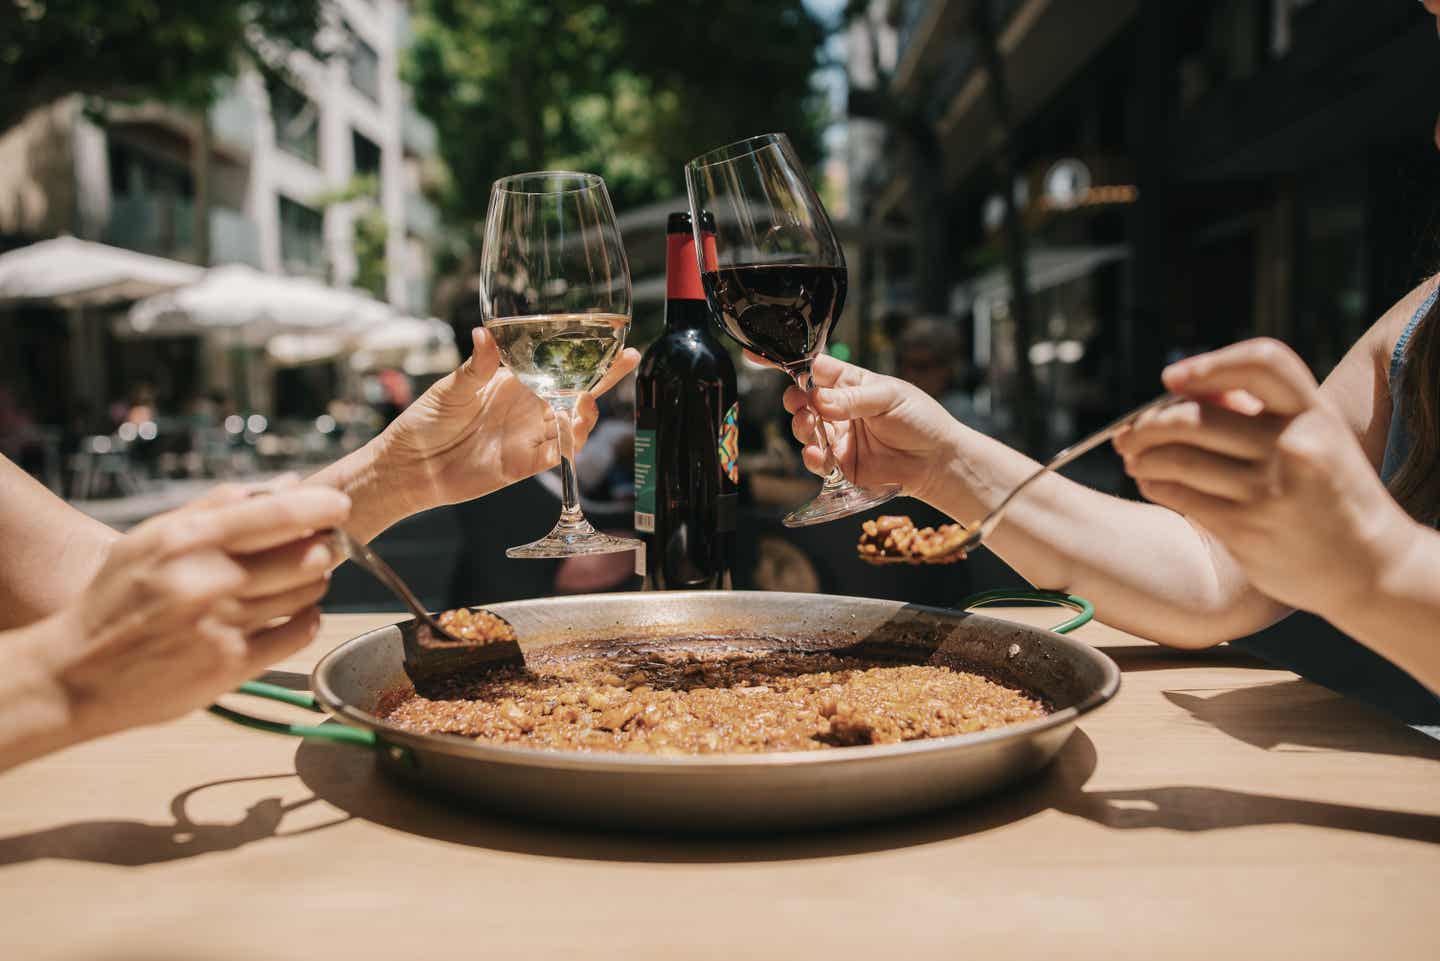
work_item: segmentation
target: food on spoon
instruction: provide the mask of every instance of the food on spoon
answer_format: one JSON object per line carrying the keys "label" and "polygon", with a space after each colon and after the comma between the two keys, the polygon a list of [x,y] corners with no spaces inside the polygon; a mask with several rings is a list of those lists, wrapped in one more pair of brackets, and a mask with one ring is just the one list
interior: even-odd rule
{"label": "food on spoon", "polygon": [[516,639],[513,629],[506,621],[491,613],[482,609],[476,610],[461,608],[442,612],[438,618],[439,625],[452,635],[477,644],[483,644],[501,641],[512,641]]}
{"label": "food on spoon", "polygon": [[1050,712],[1039,698],[934,655],[919,663],[848,656],[781,645],[769,638],[696,638],[651,642],[595,642],[543,647],[527,652],[526,668],[505,668],[419,696],[408,692],[378,712],[390,722],[415,732],[460,735],[485,743],[542,749],[682,755],[816,750],[965,734],[1043,717]]}
{"label": "food on spoon", "polygon": [[891,564],[946,564],[964,559],[966,555],[960,548],[967,536],[967,529],[961,524],[944,524],[937,528],[927,527],[917,529],[908,516],[888,515],[865,521],[857,548],[857,554],[861,560],[874,565]]}

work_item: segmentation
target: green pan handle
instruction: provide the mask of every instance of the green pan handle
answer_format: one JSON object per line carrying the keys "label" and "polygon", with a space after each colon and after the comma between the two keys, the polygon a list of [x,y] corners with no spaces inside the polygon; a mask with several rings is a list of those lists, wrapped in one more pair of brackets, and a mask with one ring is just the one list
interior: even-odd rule
{"label": "green pan handle", "polygon": [[[253,716],[218,705],[211,705],[208,709],[212,714],[241,725],[269,732],[305,738],[310,737],[371,747],[376,747],[376,737],[372,732],[339,724],[307,725],[285,723]],[[308,709],[317,712],[323,712],[309,691],[296,691],[263,682],[251,681],[241,684],[236,692]]]}
{"label": "green pan handle", "polygon": [[1049,604],[1068,608],[1077,612],[1076,616],[1052,627],[1052,631],[1059,634],[1066,634],[1088,623],[1093,619],[1095,611],[1092,603],[1081,597],[1054,591],[998,589],[976,593],[965,598],[954,606],[963,610],[995,603],[1016,601]]}

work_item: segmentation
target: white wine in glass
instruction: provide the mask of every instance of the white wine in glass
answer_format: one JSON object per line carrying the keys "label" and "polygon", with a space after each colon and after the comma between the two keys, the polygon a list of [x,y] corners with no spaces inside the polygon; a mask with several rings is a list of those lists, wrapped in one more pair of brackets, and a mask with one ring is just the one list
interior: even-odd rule
{"label": "white wine in glass", "polygon": [[563,494],[562,516],[548,536],[529,544],[507,549],[507,557],[550,558],[635,550],[640,541],[596,532],[581,511],[573,458],[573,416],[578,399],[602,379],[623,349],[631,314],[631,287],[627,260],[603,179],[593,174],[549,171],[505,177],[492,187],[481,260],[480,293],[483,323],[496,342],[504,365],[528,388],[552,406],[558,422]]}
{"label": "white wine in glass", "polygon": [[622,314],[577,313],[508,318],[487,323],[487,329],[496,341],[503,362],[527,388],[544,398],[580,395],[598,382],[623,349],[630,319]]}

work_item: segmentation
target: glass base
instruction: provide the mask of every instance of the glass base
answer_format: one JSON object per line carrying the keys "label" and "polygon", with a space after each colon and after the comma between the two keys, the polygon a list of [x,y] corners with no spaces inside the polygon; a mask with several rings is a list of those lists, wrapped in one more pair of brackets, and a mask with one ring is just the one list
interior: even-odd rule
{"label": "glass base", "polygon": [[837,472],[828,478],[815,498],[784,517],[783,524],[787,527],[805,527],[819,524],[864,512],[879,506],[900,495],[901,489],[899,485],[888,485],[877,488],[858,488]]}
{"label": "glass base", "polygon": [[636,550],[642,546],[642,542],[633,538],[613,536],[595,531],[588,521],[582,518],[577,522],[568,522],[564,519],[545,537],[531,543],[506,549],[506,557],[526,559],[560,558],[576,556],[615,553]]}

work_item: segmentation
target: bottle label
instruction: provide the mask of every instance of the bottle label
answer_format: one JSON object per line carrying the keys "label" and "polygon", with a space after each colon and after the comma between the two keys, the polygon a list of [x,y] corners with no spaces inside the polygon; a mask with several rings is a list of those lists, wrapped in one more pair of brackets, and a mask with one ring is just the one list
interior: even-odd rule
{"label": "bottle label", "polygon": [[634,525],[636,530],[645,533],[653,533],[655,529],[656,495],[656,431],[652,429],[641,429],[636,426],[634,451],[634,475],[635,497]]}
{"label": "bottle label", "polygon": [[730,407],[721,423],[718,441],[719,462],[723,474],[734,484],[739,484],[739,458],[740,450],[738,400]]}

